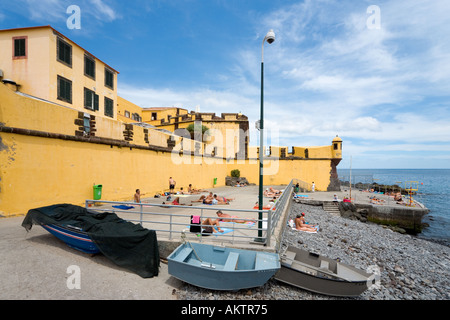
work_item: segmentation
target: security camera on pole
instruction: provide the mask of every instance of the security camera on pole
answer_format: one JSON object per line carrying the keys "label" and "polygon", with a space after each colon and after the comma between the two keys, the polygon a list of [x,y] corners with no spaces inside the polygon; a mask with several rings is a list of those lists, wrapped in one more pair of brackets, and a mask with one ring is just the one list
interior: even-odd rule
{"label": "security camera on pole", "polygon": [[261,104],[259,126],[260,136],[259,159],[259,207],[258,232],[258,236],[257,241],[262,241],[262,224],[263,216],[261,211],[263,208],[263,161],[264,153],[263,149],[264,129],[264,100],[263,95],[264,81],[264,44],[266,41],[270,44],[275,41],[275,32],[271,29],[266,35],[262,43],[262,49],[261,72]]}

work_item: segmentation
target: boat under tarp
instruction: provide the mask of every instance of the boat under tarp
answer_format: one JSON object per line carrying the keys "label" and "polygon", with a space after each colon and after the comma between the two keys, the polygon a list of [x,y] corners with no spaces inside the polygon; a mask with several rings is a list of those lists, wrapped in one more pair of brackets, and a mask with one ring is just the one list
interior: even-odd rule
{"label": "boat under tarp", "polygon": [[182,244],[169,255],[168,259],[168,272],[173,276],[183,281],[196,286],[208,289],[219,290],[229,290],[234,291],[242,289],[257,287],[264,285],[280,268],[279,255],[274,253],[223,247],[206,244],[186,242]]}
{"label": "boat under tarp", "polygon": [[296,287],[322,294],[334,296],[357,296],[361,294],[376,282],[377,278],[376,274],[371,274],[347,264],[295,247],[289,246],[284,254],[281,255],[281,268],[276,274],[274,278],[279,281],[292,285]]}
{"label": "boat under tarp", "polygon": [[93,253],[100,252],[116,264],[136,273],[144,278],[157,276],[159,271],[159,252],[156,232],[142,227],[141,225],[126,221],[122,219],[112,212],[99,212],[70,204],[57,204],[29,210],[21,225],[29,232],[33,224],[40,225],[48,231],[72,247],[87,253]]}
{"label": "boat under tarp", "polygon": [[63,241],[69,246],[77,250],[90,254],[96,254],[100,252],[99,248],[97,246],[87,233],[80,228],[69,225],[61,226],[63,225],[45,224],[40,225],[50,233],[56,237]]}

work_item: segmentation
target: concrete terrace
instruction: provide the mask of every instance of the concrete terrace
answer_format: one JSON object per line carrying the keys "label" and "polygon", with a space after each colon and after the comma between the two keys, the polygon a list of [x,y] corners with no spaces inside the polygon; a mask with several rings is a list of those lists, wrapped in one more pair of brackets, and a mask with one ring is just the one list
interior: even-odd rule
{"label": "concrete terrace", "polygon": [[[157,231],[158,240],[162,257],[166,256],[181,243],[181,231],[185,231],[186,240],[220,245],[259,250],[276,251],[276,238],[281,235],[284,218],[289,208],[290,198],[284,212],[270,241],[270,245],[264,245],[254,240],[258,235],[258,222],[248,224],[227,222],[220,222],[220,228],[228,232],[223,233],[218,232],[210,236],[201,236],[189,232],[190,216],[197,215],[206,218],[218,219],[216,214],[218,210],[241,219],[258,220],[258,212],[253,209],[258,199],[258,186],[251,185],[244,187],[229,187],[229,186],[205,189],[208,191],[192,195],[172,195],[170,201],[166,201],[166,195],[156,199],[153,195],[147,194],[141,195],[141,201],[144,205],[142,211],[142,221],[152,221],[141,224],[146,228]],[[121,210],[113,207],[118,204],[110,203],[103,203],[99,206],[91,206],[90,209],[113,211],[122,218],[139,222],[140,216],[140,206],[128,201],[125,205],[134,206],[128,210]],[[231,200],[228,205],[210,205],[199,202],[191,202],[199,199],[201,195],[208,195],[209,191]],[[180,198],[181,206],[164,206],[164,204],[169,205],[176,197]],[[287,186],[271,186],[275,189],[282,190]],[[264,197],[264,206],[269,203],[270,198]],[[265,221],[262,228],[268,228]],[[267,220],[267,213],[262,216]],[[153,206],[144,206],[149,203]],[[265,236],[265,230],[262,235]]]}
{"label": "concrete terrace", "polygon": [[[227,232],[223,234],[219,232],[209,236],[202,236],[189,232],[190,216],[195,215],[201,216],[202,220],[206,218],[218,219],[216,213],[219,210],[232,216],[236,216],[241,219],[258,220],[258,212],[253,209],[258,199],[258,186],[234,187],[225,186],[207,189],[207,192],[191,195],[172,195],[172,199],[167,201],[165,195],[155,199],[153,195],[147,194],[141,195],[141,200],[144,205],[140,214],[140,206],[128,201],[124,204],[134,207],[128,210],[121,210],[113,207],[118,203],[103,203],[90,208],[97,210],[113,211],[121,217],[138,223],[142,215],[143,226],[149,229],[156,230],[162,257],[166,257],[181,243],[183,230],[187,240],[196,242],[258,250],[276,251],[278,240],[282,236],[287,214],[293,201],[289,200],[277,225],[268,246],[254,240],[258,235],[258,223],[242,223],[220,222],[220,227]],[[335,193],[341,202],[345,197],[350,197],[350,190],[343,187],[341,191],[297,193],[297,201],[302,203],[323,206],[325,211],[333,215],[340,215],[338,207],[332,203]],[[356,205],[368,205],[390,211],[394,208],[398,208],[410,210],[416,210],[396,203],[391,196],[357,190],[351,190],[351,197]],[[199,199],[201,195],[206,195],[210,192],[231,200],[228,205],[209,205],[198,202],[191,202]],[[180,198],[181,206],[164,206],[170,204],[176,197]],[[278,190],[284,190],[287,185],[271,186]],[[264,196],[264,205],[268,204],[270,198]],[[370,199],[374,197],[380,200],[375,203]],[[263,229],[268,228],[267,223],[263,222]],[[267,213],[263,213],[263,218],[267,221]],[[266,234],[263,230],[262,237]]]}

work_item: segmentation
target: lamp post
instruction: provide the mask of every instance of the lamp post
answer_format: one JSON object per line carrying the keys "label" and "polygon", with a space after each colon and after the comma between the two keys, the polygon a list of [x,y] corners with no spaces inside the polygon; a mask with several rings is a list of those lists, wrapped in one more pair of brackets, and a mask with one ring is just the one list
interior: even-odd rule
{"label": "lamp post", "polygon": [[[266,35],[262,43],[262,48],[261,71],[261,94],[260,117],[259,126],[260,136],[259,159],[259,210],[263,209],[263,160],[264,154],[263,150],[264,128],[264,70],[264,44],[266,41],[270,44],[275,41],[275,34],[272,29],[266,34]],[[258,239],[262,242],[262,220],[263,218],[262,213],[260,210],[259,214],[258,225]]]}

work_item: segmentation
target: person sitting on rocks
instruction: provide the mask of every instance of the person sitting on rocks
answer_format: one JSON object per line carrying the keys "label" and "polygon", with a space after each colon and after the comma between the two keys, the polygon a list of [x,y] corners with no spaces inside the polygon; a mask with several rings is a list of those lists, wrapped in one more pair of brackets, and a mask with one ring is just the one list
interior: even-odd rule
{"label": "person sitting on rocks", "polygon": [[297,215],[295,219],[295,227],[297,230],[309,232],[317,232],[316,228],[309,226],[305,223],[304,222],[304,218],[302,221],[302,217],[301,215]]}
{"label": "person sitting on rocks", "polygon": [[334,194],[333,199],[333,203],[334,205],[338,205],[339,200],[337,194]]}
{"label": "person sitting on rocks", "polygon": [[294,221],[295,225],[295,229],[302,231],[311,232],[317,232],[316,228],[311,226],[310,226],[304,222],[304,220],[301,215],[297,215]]}
{"label": "person sitting on rocks", "polygon": [[305,220],[305,214],[303,211],[300,216],[300,220],[303,225],[306,225],[310,227],[314,227],[317,225],[313,224],[308,224]]}

